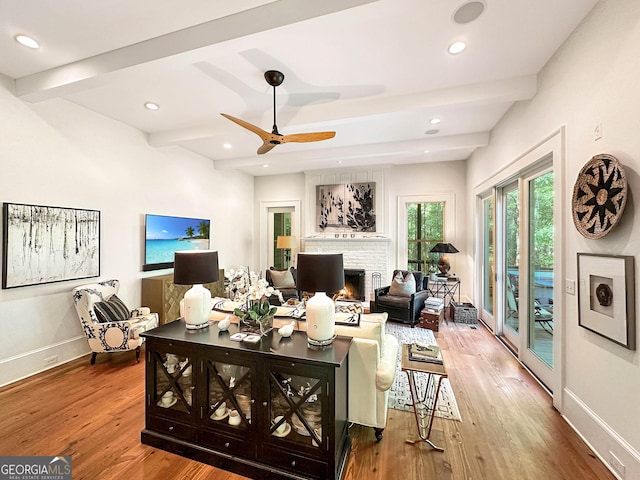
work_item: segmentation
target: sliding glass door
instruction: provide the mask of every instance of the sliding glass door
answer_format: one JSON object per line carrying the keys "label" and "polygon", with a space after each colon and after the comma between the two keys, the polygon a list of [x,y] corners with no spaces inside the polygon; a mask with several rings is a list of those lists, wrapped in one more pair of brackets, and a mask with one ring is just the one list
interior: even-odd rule
{"label": "sliding glass door", "polygon": [[[475,189],[477,222],[475,231],[476,275],[478,286],[475,292],[481,318],[529,370],[552,392],[562,390],[562,349],[566,344],[563,337],[564,292],[557,287],[565,276],[565,263],[560,252],[565,219],[565,194],[563,186],[564,129],[559,132],[508,165]],[[554,405],[561,409],[563,396],[554,396]]]}
{"label": "sliding glass door", "polygon": [[495,281],[496,277],[495,246],[495,204],[493,191],[481,199],[482,205],[482,272],[481,281],[482,303],[480,313],[480,317],[495,333],[496,329],[495,317],[496,295]]}
{"label": "sliding glass door", "polygon": [[526,185],[528,203],[527,208],[528,264],[527,282],[528,286],[527,305],[527,363],[541,363],[549,369],[553,369],[554,311],[554,239],[555,235],[554,222],[554,177],[552,169],[542,172],[538,172],[526,179]]}
{"label": "sliding glass door", "polygon": [[[521,174],[518,178],[498,187],[497,222],[496,229],[498,241],[497,248],[499,261],[496,266],[499,280],[496,295],[500,307],[497,312],[496,331],[520,359],[547,385],[553,385],[554,317],[554,258],[555,240],[554,217],[554,171],[548,167]],[[492,227],[491,218],[486,212],[483,216],[485,232]],[[491,254],[486,252],[484,262],[486,266],[490,262]],[[489,293],[485,285],[485,297]],[[488,278],[484,283],[490,285]]]}
{"label": "sliding glass door", "polygon": [[507,340],[511,343],[515,350],[518,350],[520,329],[520,310],[519,306],[520,300],[520,227],[520,194],[518,181],[508,185],[502,189],[502,210],[503,226],[502,230],[504,276],[502,274],[502,283],[504,304],[503,313],[504,311],[503,333]]}

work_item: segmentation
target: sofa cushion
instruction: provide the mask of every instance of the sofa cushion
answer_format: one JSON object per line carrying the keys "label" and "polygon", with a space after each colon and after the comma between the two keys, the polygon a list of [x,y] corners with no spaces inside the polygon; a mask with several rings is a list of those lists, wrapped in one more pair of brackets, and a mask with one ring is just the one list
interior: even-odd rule
{"label": "sofa cushion", "polygon": [[335,325],[335,333],[338,335],[348,336],[356,338],[363,338],[377,341],[380,347],[380,354],[383,355],[384,351],[385,325],[388,315],[386,312],[381,313],[361,314],[360,317],[360,322],[358,326]]}
{"label": "sofa cushion", "polygon": [[286,288],[295,289],[296,287],[293,275],[290,270],[281,271],[275,270],[271,270],[270,273],[274,289],[284,289]]}
{"label": "sofa cushion", "polygon": [[416,293],[416,279],[412,273],[408,273],[403,277],[402,273],[398,272],[395,277],[394,277],[389,289],[389,295],[401,296],[408,297]]}
{"label": "sofa cushion", "polygon": [[94,311],[99,322],[102,323],[124,321],[131,317],[131,314],[129,310],[119,297],[114,294],[106,301],[94,303]]}

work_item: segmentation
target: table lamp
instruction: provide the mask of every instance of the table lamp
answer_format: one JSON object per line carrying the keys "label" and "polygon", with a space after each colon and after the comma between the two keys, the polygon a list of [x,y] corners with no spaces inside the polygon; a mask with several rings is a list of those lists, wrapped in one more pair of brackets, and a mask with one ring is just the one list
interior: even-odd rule
{"label": "table lamp", "polygon": [[334,292],[341,290],[344,286],[343,254],[307,253],[299,253],[297,259],[297,277],[296,286],[299,291],[315,292],[314,296],[306,302],[306,316],[308,345],[316,347],[330,345],[333,341],[335,329],[335,305],[331,297]]}
{"label": "table lamp", "polygon": [[198,329],[208,327],[211,310],[211,292],[203,286],[203,284],[217,281],[219,277],[218,252],[207,250],[194,250],[190,251],[176,251],[174,258],[174,283],[180,285],[193,285],[185,294],[183,301],[183,315],[187,329]]}
{"label": "table lamp", "polygon": [[295,245],[296,237],[292,236],[277,236],[276,248],[288,250],[288,252],[285,252],[285,259],[288,265],[290,261],[291,257],[291,251]]}
{"label": "table lamp", "polygon": [[449,273],[450,267],[451,269],[449,258],[444,254],[449,253],[458,253],[459,251],[450,243],[438,243],[429,251],[435,253],[440,253],[442,254],[438,262],[438,268],[441,273],[445,275]]}

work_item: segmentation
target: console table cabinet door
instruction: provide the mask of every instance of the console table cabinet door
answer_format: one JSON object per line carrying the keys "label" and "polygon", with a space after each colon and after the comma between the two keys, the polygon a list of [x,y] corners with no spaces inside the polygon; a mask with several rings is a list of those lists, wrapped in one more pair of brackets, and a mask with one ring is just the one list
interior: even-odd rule
{"label": "console table cabinet door", "polygon": [[[201,369],[202,377],[198,384],[205,386],[201,390],[200,404],[202,408],[202,425],[207,429],[202,436],[203,444],[249,458],[256,456],[255,440],[256,419],[257,367],[253,357],[216,350],[207,350],[202,352]],[[244,442],[244,446],[234,450],[237,445]]]}
{"label": "console table cabinet door", "polygon": [[155,415],[189,423],[195,422],[194,415],[195,410],[194,403],[194,394],[196,387],[194,380],[194,362],[188,349],[181,345],[161,341],[151,340],[152,345],[147,345],[147,377],[146,400],[150,411]]}
{"label": "console table cabinet door", "polygon": [[[265,391],[268,396],[264,411],[266,415],[262,441],[263,445],[271,444],[291,450],[292,446],[295,450],[317,458],[326,458],[327,444],[324,438],[332,432],[332,425],[325,420],[329,418],[327,408],[328,404],[327,387],[329,380],[326,370],[301,363],[279,362],[265,362],[266,374],[262,377],[269,379]],[[286,430],[279,437],[276,429],[281,422],[287,422]],[[264,457],[275,460],[271,454]]]}

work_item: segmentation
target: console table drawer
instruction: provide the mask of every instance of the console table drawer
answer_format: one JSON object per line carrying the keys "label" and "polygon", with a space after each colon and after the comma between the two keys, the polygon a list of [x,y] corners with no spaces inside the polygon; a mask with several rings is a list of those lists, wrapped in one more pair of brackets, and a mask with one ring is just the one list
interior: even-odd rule
{"label": "console table drawer", "polygon": [[218,430],[217,432],[206,430],[201,430],[199,437],[199,442],[201,444],[219,451],[236,455],[248,458],[256,457],[256,447],[254,443],[247,438],[238,438],[222,434]]}
{"label": "console table drawer", "polygon": [[179,438],[185,440],[194,441],[196,438],[196,428],[192,426],[186,425],[170,420],[160,419],[162,418],[151,418],[147,420],[148,429],[167,435]]}
{"label": "console table drawer", "polygon": [[314,460],[301,456],[293,454],[289,452],[263,445],[264,457],[269,459],[269,463],[275,466],[304,475],[320,478],[327,478],[327,465],[325,462]]}

